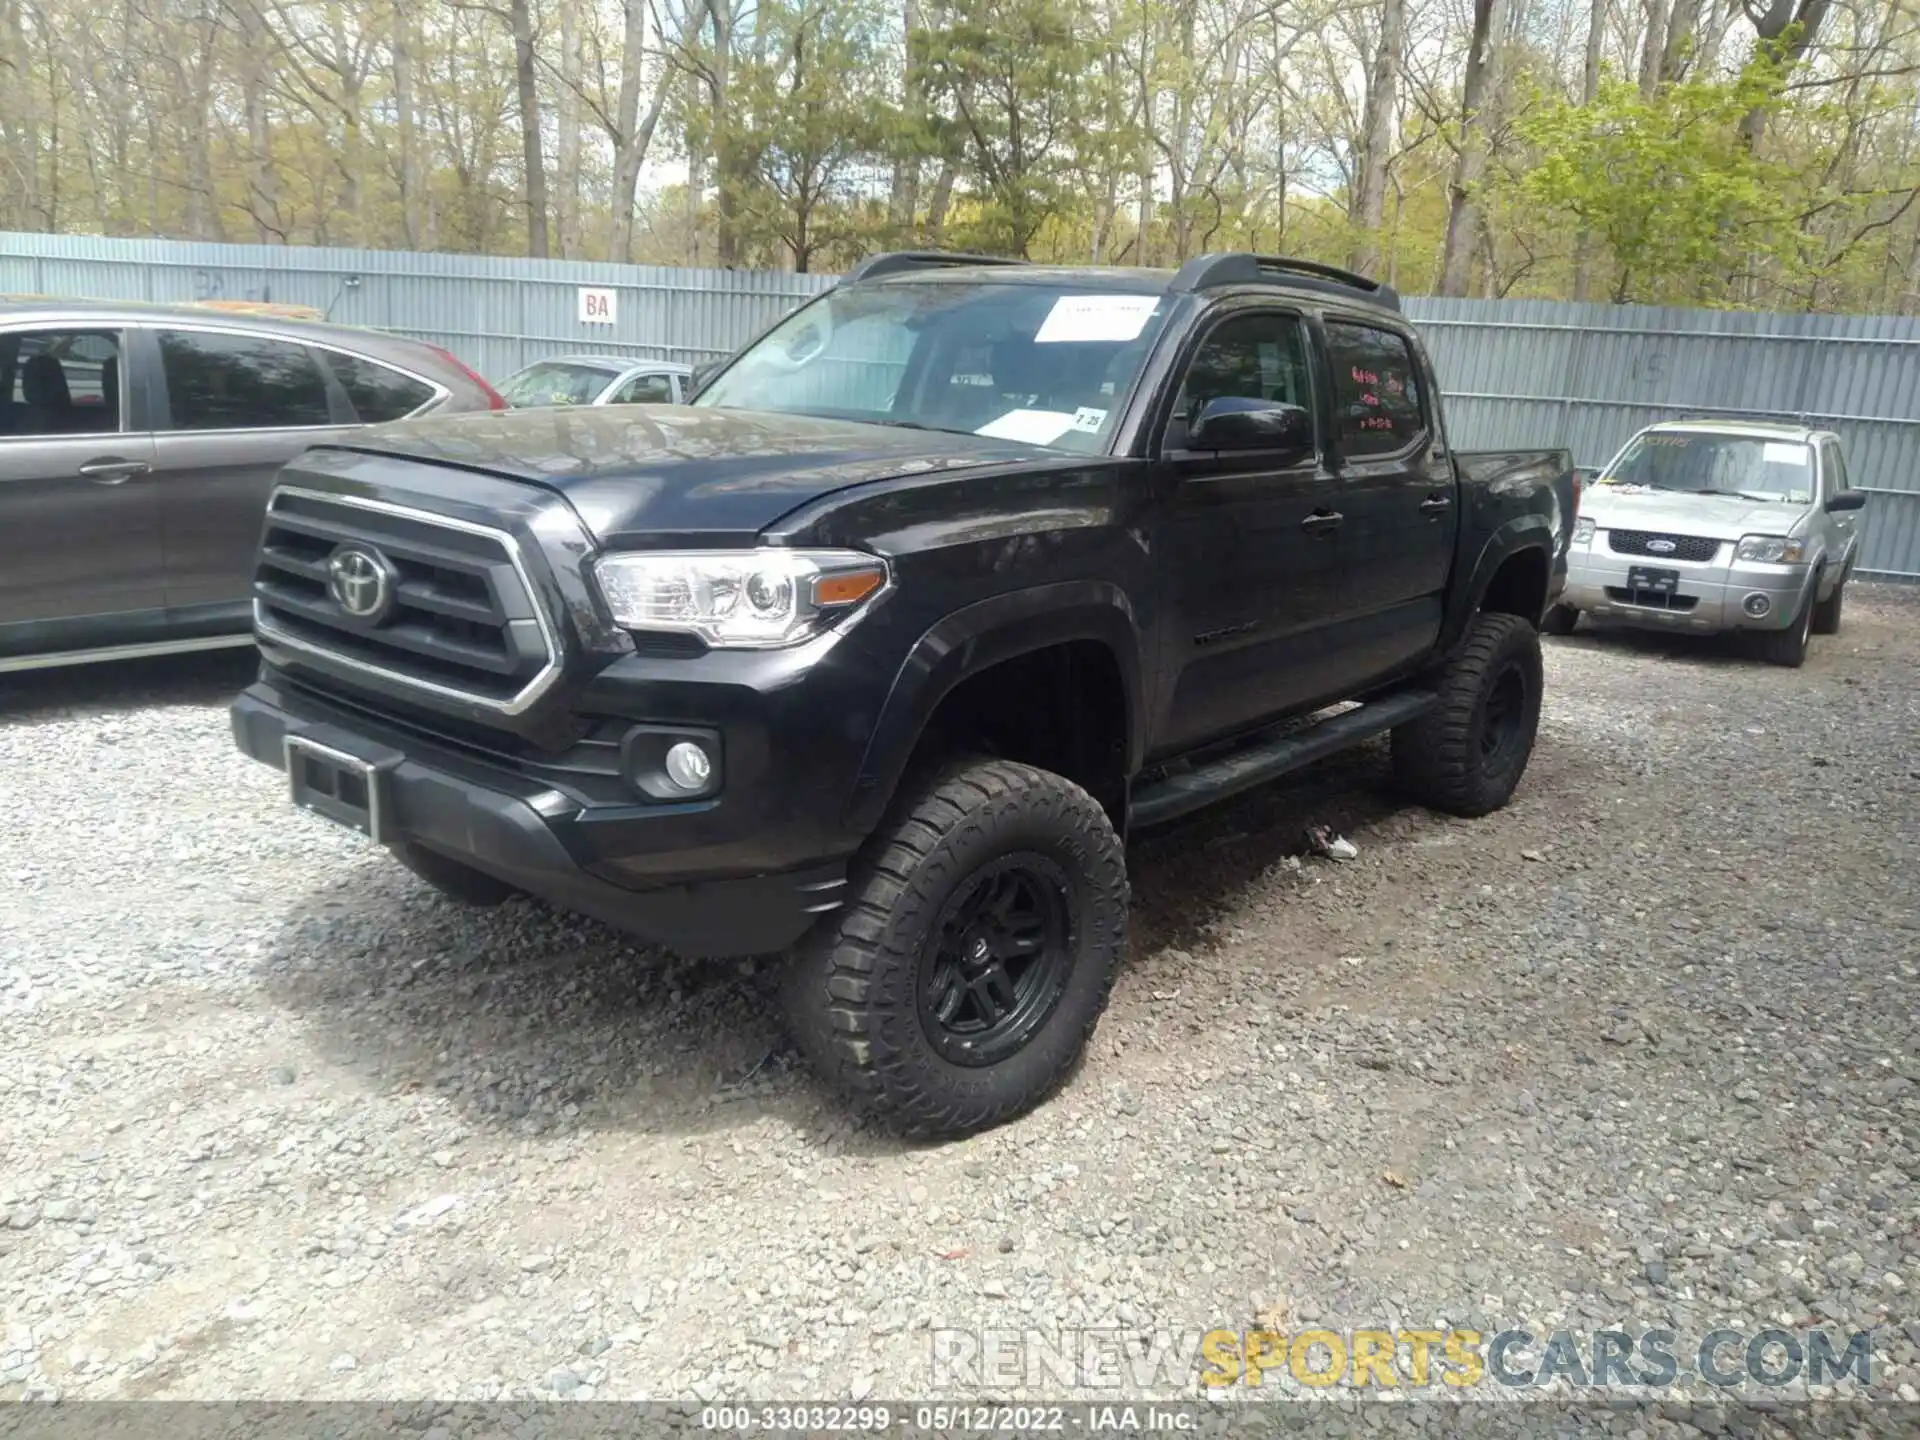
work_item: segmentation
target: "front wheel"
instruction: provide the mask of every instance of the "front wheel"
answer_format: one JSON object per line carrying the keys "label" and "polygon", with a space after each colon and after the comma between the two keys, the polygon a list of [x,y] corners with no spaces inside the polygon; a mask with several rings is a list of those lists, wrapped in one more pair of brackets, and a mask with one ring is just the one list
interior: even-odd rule
{"label": "front wheel", "polygon": [[1484,612],[1473,619],[1464,641],[1439,676],[1437,703],[1417,719],[1392,731],[1392,759],[1397,780],[1413,797],[1434,808],[1465,817],[1485,815],[1506,805],[1524,772],[1536,737],[1544,682],[1538,632],[1523,616]]}
{"label": "front wheel", "polygon": [[1846,578],[1843,574],[1826,600],[1818,602],[1813,609],[1810,628],[1812,633],[1823,635],[1838,634],[1841,625]]}
{"label": "front wheel", "polygon": [[1768,663],[1788,668],[1800,668],[1805,662],[1816,608],[1818,581],[1816,576],[1791,624],[1783,630],[1758,632],[1758,646],[1760,657]]}
{"label": "front wheel", "polygon": [[982,760],[958,764],[904,799],[853,869],[850,903],[804,943],[789,968],[787,1006],[795,1038],[814,1066],[895,1129],[913,1136],[961,1136],[999,1123],[1030,1109],[1053,1091],[1077,1061],[1106,1004],[1125,944],[1128,894],[1123,847],[1103,809],[1086,791],[1056,774],[1008,761]]}

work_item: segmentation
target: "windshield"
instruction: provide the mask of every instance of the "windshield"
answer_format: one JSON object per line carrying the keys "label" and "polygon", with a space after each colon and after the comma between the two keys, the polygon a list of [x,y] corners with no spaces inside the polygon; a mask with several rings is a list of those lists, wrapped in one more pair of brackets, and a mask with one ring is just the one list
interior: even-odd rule
{"label": "windshield", "polygon": [[1751,499],[1805,504],[1811,502],[1814,485],[1810,448],[1804,442],[1771,440],[1761,437],[1703,432],[1649,432],[1636,437],[1597,484],[1626,490],[1645,489],[1701,494],[1734,495]]}
{"label": "windshield", "polygon": [[1118,420],[1119,408],[1164,323],[1164,297],[1114,292],[1089,293],[1030,283],[932,282],[873,285],[830,292],[789,317],[712,381],[694,403],[701,406],[746,408],[992,436],[1082,453],[1102,453]]}
{"label": "windshield", "polygon": [[514,407],[590,404],[615,377],[615,373],[598,367],[564,362],[541,362],[517,372],[499,387],[501,395]]}

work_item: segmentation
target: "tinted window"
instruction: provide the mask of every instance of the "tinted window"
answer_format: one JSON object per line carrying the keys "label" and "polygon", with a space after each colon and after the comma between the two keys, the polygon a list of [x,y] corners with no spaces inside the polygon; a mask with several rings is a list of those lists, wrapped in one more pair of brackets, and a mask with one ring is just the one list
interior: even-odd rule
{"label": "tinted window", "polygon": [[399,419],[411,413],[433,397],[432,386],[383,365],[355,356],[330,351],[321,353],[337,380],[347,393],[358,419],[369,424]]}
{"label": "tinted window", "polygon": [[659,374],[637,376],[626,382],[612,399],[612,403],[673,403],[674,398],[672,382],[670,376]]}
{"label": "tinted window", "polygon": [[173,429],[186,430],[323,426],[332,423],[325,381],[311,352],[303,345],[263,337],[164,330],[159,336]]}
{"label": "tinted window", "polygon": [[1269,314],[1244,316],[1227,321],[1210,334],[1193,357],[1176,403],[1174,427],[1170,429],[1168,444],[1175,447],[1184,442],[1184,428],[1207,402],[1222,398],[1248,399],[1311,407],[1309,358],[1304,331],[1295,317]]}
{"label": "tinted window", "polygon": [[1333,323],[1327,326],[1336,405],[1342,448],[1347,455],[1359,457],[1397,452],[1412,444],[1425,431],[1417,368],[1407,340],[1397,334],[1361,325]]}
{"label": "tinted window", "polygon": [[0,435],[84,434],[110,432],[120,429],[121,390],[119,348],[114,336],[89,332],[45,331],[0,337],[0,384],[5,388],[0,405]]}

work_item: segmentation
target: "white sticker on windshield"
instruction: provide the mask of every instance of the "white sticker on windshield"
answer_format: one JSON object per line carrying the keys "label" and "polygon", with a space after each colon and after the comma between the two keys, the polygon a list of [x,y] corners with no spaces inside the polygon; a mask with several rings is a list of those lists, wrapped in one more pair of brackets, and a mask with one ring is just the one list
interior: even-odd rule
{"label": "white sticker on windshield", "polygon": [[1763,449],[1763,463],[1798,466],[1804,466],[1807,458],[1806,448],[1803,444],[1779,442],[1765,442]]}
{"label": "white sticker on windshield", "polygon": [[1073,426],[1075,430],[1093,433],[1097,433],[1105,421],[1109,412],[1107,410],[1081,406],[1074,415]]}
{"label": "white sticker on windshield", "polygon": [[1788,492],[1786,498],[1789,503],[1798,504],[1810,504],[1812,497],[1810,491],[1800,490],[1793,490]]}
{"label": "white sticker on windshield", "polygon": [[978,435],[1040,445],[1052,444],[1074,426],[1076,417],[1069,413],[1041,410],[1015,409],[976,429]]}
{"label": "white sticker on windshield", "polygon": [[1109,294],[1102,295],[1063,296],[1057,300],[1035,337],[1035,343],[1128,342],[1139,336],[1157,304],[1157,296]]}

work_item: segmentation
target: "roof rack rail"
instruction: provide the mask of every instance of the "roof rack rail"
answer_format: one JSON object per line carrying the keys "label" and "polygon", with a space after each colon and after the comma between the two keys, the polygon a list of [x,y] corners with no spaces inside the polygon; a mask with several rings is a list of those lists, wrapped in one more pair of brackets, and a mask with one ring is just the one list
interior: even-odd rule
{"label": "roof rack rail", "polygon": [[1392,287],[1344,269],[1307,260],[1254,254],[1249,252],[1224,252],[1202,255],[1182,265],[1169,286],[1174,291],[1187,292],[1230,285],[1256,283],[1286,277],[1307,288],[1332,292],[1357,292],[1373,303],[1399,312],[1401,298]]}
{"label": "roof rack rail", "polygon": [[984,265],[1007,266],[1027,265],[1027,261],[1005,257],[951,252],[909,251],[883,253],[865,258],[843,277],[841,283],[852,283],[897,273],[926,268]]}

